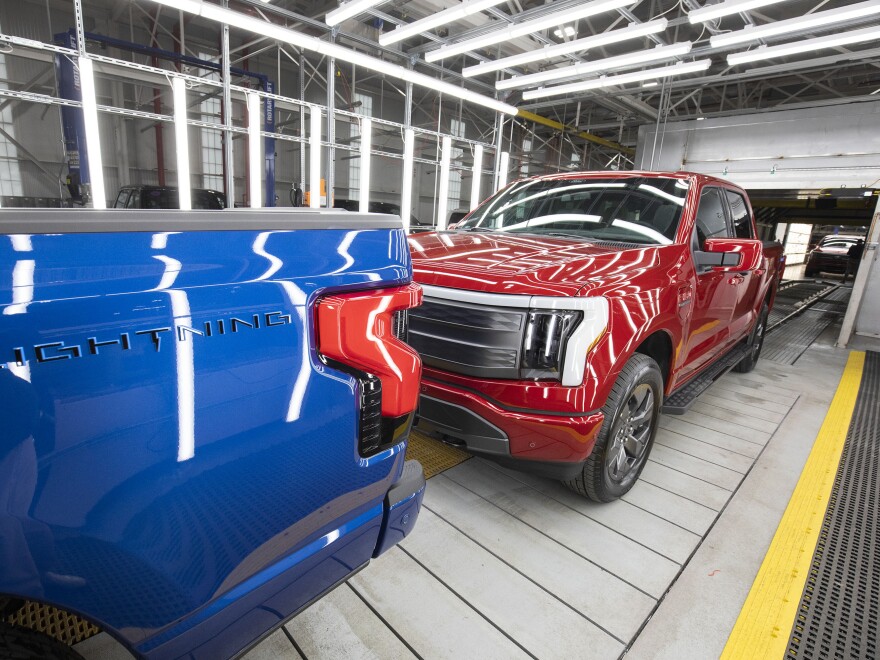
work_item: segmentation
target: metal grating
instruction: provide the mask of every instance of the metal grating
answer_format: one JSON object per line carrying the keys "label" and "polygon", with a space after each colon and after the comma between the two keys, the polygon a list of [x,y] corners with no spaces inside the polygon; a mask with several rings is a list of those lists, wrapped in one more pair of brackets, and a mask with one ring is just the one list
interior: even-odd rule
{"label": "metal grating", "polygon": [[21,608],[6,619],[7,623],[41,632],[65,644],[73,645],[99,633],[100,629],[89,622],[75,615],[67,613],[49,605],[28,601]]}
{"label": "metal grating", "polygon": [[413,430],[410,434],[405,458],[418,460],[422,464],[426,479],[434,476],[473,457],[463,450],[435,439]]}
{"label": "metal grating", "polygon": [[831,658],[842,660],[878,659],[878,621],[880,614],[880,463],[880,354],[868,352],[860,389],[839,468],[808,578],[791,634],[786,655],[789,659]]}
{"label": "metal grating", "polygon": [[837,314],[830,312],[815,311],[809,309],[804,311],[801,315],[790,320],[767,335],[762,351],[761,358],[782,364],[793,365],[818,336],[833,322],[838,318]]}

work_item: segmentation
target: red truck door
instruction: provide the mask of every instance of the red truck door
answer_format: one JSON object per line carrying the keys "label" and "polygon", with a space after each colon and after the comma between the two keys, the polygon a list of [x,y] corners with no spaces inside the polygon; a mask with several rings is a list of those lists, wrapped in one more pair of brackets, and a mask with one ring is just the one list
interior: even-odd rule
{"label": "red truck door", "polygon": [[[717,355],[729,341],[731,320],[737,303],[737,287],[731,284],[731,274],[709,269],[695,272],[694,293],[692,299],[693,310],[686,332],[686,355],[680,378],[685,378]],[[732,237],[721,192],[718,188],[707,187],[702,190],[697,214],[693,243],[693,251],[702,250],[706,238]]]}
{"label": "red truck door", "polygon": [[[742,338],[748,334],[757,313],[759,289],[761,282],[761,276],[758,271],[745,269],[737,273],[728,273],[729,281],[733,282],[737,293],[736,306],[731,320],[730,331],[731,340]],[[754,225],[748,202],[742,194],[725,188],[723,192],[727,200],[734,236],[743,239],[754,239]]]}

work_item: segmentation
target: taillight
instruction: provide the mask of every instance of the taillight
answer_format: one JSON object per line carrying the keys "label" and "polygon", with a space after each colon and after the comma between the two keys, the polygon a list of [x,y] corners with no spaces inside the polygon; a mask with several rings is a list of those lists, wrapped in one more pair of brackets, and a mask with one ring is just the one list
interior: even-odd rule
{"label": "taillight", "polygon": [[319,300],[317,306],[318,351],[332,366],[348,373],[358,379],[361,416],[359,433],[361,454],[366,457],[401,441],[408,431],[417,405],[422,362],[415,350],[405,343],[407,309],[421,304],[423,290],[416,283],[400,288],[331,295]]}

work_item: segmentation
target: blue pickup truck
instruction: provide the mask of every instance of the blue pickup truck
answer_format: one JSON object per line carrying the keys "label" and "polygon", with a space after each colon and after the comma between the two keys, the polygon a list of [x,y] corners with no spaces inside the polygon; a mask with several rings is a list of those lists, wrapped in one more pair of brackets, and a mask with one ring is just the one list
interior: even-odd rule
{"label": "blue pickup truck", "polygon": [[[403,340],[407,309],[421,302],[421,289],[413,283],[410,255],[399,220],[393,216],[305,210],[218,211],[0,210],[0,610],[9,611],[25,601],[43,602],[88,619],[142,658],[227,658],[243,651],[411,532],[419,513],[425,482],[421,465],[403,458],[418,396],[421,360]],[[30,632],[1,624],[0,657],[13,657],[3,646]]]}

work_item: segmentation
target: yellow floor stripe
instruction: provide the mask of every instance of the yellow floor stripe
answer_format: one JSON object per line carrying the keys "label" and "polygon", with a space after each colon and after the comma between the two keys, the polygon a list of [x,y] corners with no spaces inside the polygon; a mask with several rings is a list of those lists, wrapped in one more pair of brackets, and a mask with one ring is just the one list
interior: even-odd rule
{"label": "yellow floor stripe", "polygon": [[798,482],[721,657],[725,660],[754,659],[782,660],[786,651],[791,631],[816,547],[860,386],[865,356],[864,352],[851,352],[837,390]]}

